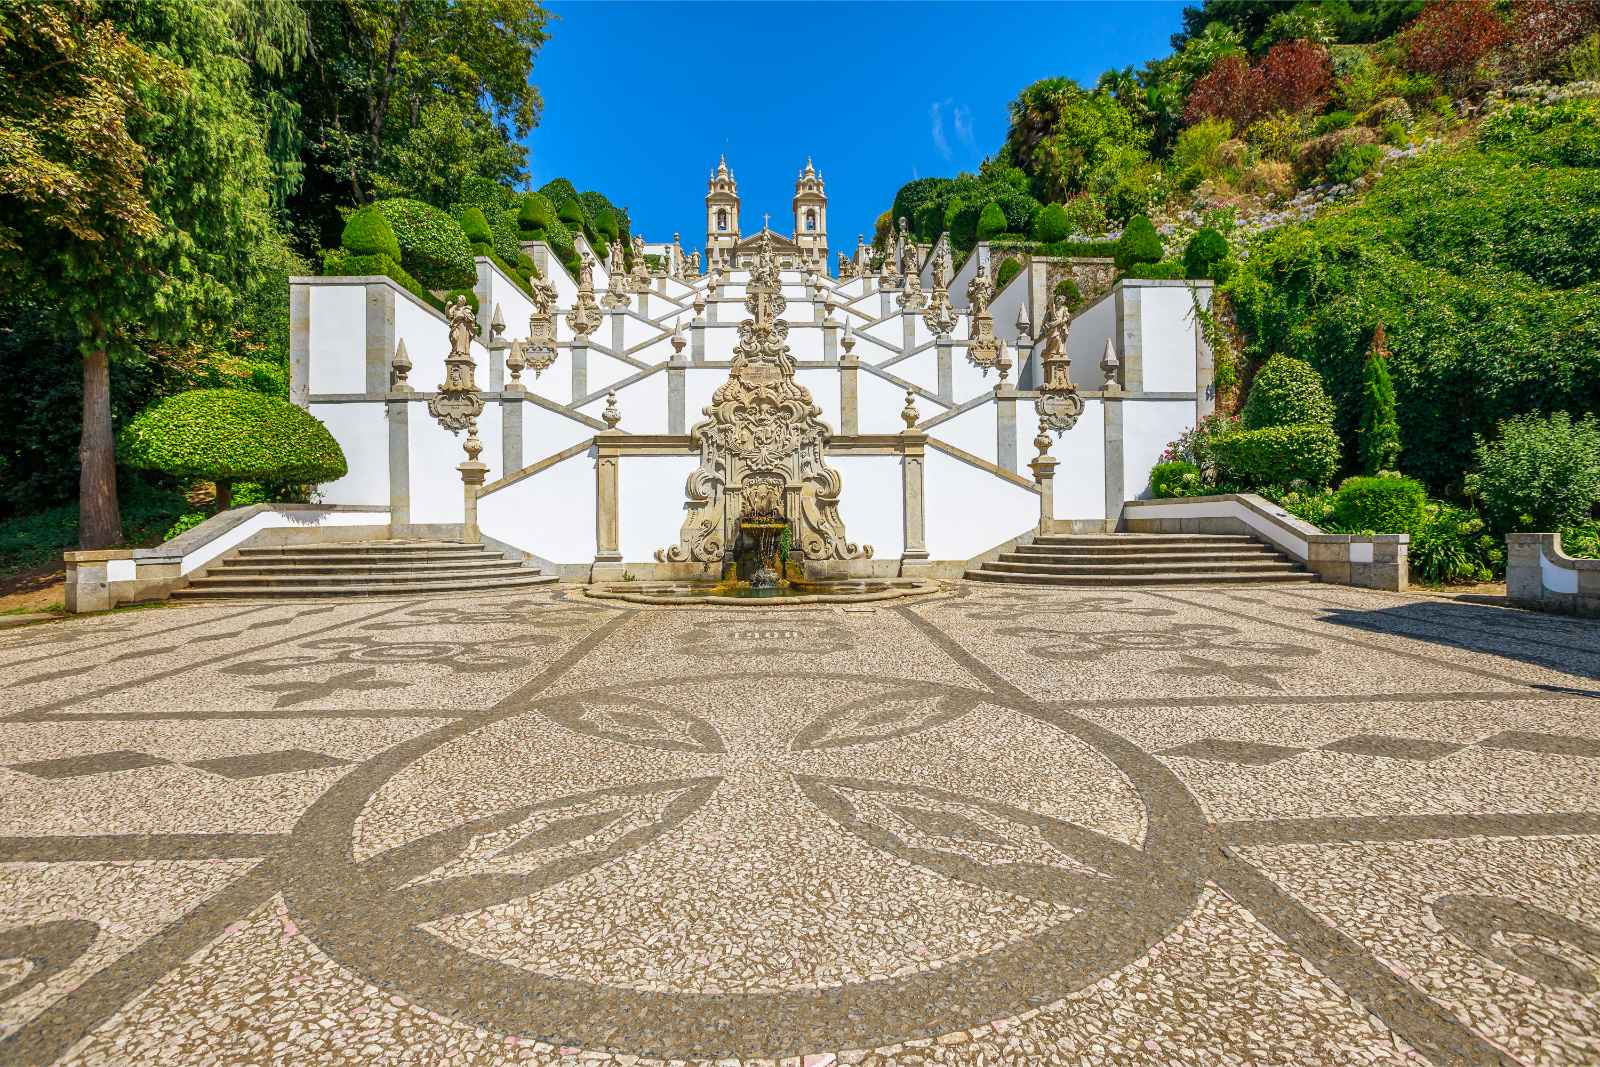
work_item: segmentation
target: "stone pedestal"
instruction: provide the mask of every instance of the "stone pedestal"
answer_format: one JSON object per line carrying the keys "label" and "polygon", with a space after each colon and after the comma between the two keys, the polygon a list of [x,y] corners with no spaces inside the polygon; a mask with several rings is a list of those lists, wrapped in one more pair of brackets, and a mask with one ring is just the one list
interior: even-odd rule
{"label": "stone pedestal", "polygon": [[949,335],[936,339],[938,386],[938,398],[947,405],[954,403],[953,390],[953,346]]}
{"label": "stone pedestal", "polygon": [[571,397],[573,404],[588,395],[587,382],[587,358],[589,343],[587,339],[576,339],[571,342],[570,349]]}
{"label": "stone pedestal", "polygon": [[925,576],[931,571],[925,531],[924,484],[924,467],[926,434],[908,429],[900,434],[903,500],[903,546],[900,574],[907,577]]}
{"label": "stone pedestal", "polygon": [[619,453],[613,439],[622,435],[617,431],[607,430],[596,435],[597,452],[596,471],[596,552],[590,578],[592,582],[616,581],[623,579],[624,569],[619,544]]}
{"label": "stone pedestal", "polygon": [[469,544],[477,544],[482,542],[478,522],[478,493],[484,483],[488,469],[487,465],[478,460],[472,459],[457,465],[463,484],[464,513],[462,528],[462,542]]}
{"label": "stone pedestal", "polygon": [[848,354],[840,358],[840,404],[841,434],[854,435],[859,433],[859,374],[860,362],[859,357]]}
{"label": "stone pedestal", "polygon": [[1014,472],[1019,470],[1017,443],[1016,415],[1017,407],[1017,390],[1010,382],[1003,382],[995,385],[996,407],[996,464],[1006,470]]}

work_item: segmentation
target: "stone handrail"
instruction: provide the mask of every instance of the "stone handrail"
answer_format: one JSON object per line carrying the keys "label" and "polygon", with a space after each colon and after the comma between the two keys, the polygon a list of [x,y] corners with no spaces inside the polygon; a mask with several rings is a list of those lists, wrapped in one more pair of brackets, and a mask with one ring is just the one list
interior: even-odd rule
{"label": "stone handrail", "polygon": [[65,605],[68,612],[102,611],[123,603],[164,598],[188,575],[248,541],[282,543],[389,537],[390,509],[386,506],[262,503],[220,512],[173,539],[153,548],[68,551],[62,554],[66,569]]}
{"label": "stone handrail", "polygon": [[1600,615],[1600,559],[1576,558],[1564,554],[1559,533],[1528,532],[1507,534],[1507,594],[1513,604],[1531,609],[1583,615]]}
{"label": "stone handrail", "polygon": [[1326,533],[1256,494],[1244,493],[1129,501],[1123,506],[1123,522],[1129,532],[1192,533],[1245,533],[1269,543],[1331,583],[1398,591],[1408,588],[1408,534],[1355,535]]}

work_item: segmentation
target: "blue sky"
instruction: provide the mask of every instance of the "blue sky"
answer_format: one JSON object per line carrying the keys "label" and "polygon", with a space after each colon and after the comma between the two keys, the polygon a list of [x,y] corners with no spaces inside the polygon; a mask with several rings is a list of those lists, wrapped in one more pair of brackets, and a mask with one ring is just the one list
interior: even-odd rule
{"label": "blue sky", "polygon": [[774,230],[790,231],[794,177],[809,153],[828,184],[830,246],[848,251],[906,180],[974,169],[1005,137],[1007,105],[1025,85],[1045,76],[1066,75],[1091,85],[1100,72],[1167,54],[1184,2],[1058,3],[556,3],[547,6],[558,17],[533,72],[546,104],[543,119],[527,140],[534,186],[563,175],[579,189],[599,189],[630,211],[636,230],[655,241],[681,231],[686,249],[703,245],[706,176],[724,151],[740,185],[743,232],[753,233],[770,211]]}

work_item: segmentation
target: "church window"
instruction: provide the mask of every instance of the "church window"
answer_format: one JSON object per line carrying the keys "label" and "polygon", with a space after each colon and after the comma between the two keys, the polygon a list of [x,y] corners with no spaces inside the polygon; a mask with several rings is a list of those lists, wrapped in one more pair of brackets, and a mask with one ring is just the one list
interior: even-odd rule
{"label": "church window", "polygon": [[805,230],[813,233],[816,229],[816,213],[814,209],[808,209],[805,214]]}

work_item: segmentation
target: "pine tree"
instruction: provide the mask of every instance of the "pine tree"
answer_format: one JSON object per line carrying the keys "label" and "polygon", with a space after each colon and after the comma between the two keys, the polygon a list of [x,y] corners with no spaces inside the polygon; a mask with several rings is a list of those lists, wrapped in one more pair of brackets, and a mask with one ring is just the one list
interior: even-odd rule
{"label": "pine tree", "polygon": [[1396,468],[1401,445],[1396,412],[1395,394],[1387,365],[1388,353],[1384,326],[1380,322],[1375,330],[1364,367],[1362,420],[1359,430],[1362,461],[1367,473],[1373,475]]}

